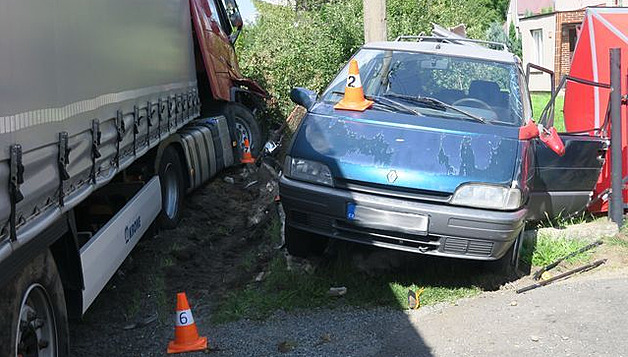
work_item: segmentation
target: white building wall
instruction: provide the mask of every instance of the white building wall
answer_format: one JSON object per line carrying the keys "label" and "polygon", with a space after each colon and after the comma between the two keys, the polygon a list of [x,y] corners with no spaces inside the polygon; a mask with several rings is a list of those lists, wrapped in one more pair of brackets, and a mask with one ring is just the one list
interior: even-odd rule
{"label": "white building wall", "polygon": [[504,25],[504,29],[507,34],[510,35],[509,31],[510,29],[510,24],[513,23],[515,28],[519,28],[519,18],[517,10],[517,5],[518,1],[516,0],[510,0],[509,5],[509,9],[508,7],[506,21]]}
{"label": "white building wall", "polygon": [[572,11],[582,9],[586,7],[593,6],[621,6],[622,0],[555,0],[555,11]]}
{"label": "white building wall", "polygon": [[[522,57],[524,71],[528,63],[536,64],[554,71],[556,15],[552,14],[543,15],[520,19],[519,26],[522,39],[522,49],[523,59]],[[551,88],[550,76],[537,70],[531,70],[529,85],[530,91],[544,91],[549,92]],[[536,45],[531,31],[541,29],[542,31],[542,47],[541,63],[536,63],[537,51]]]}

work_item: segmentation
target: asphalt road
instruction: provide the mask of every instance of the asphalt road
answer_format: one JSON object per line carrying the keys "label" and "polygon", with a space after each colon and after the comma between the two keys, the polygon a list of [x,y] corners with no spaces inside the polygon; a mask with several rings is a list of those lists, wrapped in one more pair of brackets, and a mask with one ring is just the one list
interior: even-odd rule
{"label": "asphalt road", "polygon": [[243,320],[204,331],[219,349],[215,355],[346,356],[606,356],[628,356],[628,274],[603,275],[576,278],[518,295],[512,290],[503,290],[460,301],[455,305],[445,304],[425,308],[415,311],[397,311],[385,308],[373,309],[357,309],[353,308],[292,313],[277,313],[266,321],[256,322]]}

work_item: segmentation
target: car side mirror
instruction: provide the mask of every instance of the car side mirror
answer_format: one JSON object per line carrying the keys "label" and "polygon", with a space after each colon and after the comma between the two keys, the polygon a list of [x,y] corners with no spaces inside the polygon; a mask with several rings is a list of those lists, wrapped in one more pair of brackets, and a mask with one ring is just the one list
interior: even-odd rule
{"label": "car side mirror", "polygon": [[229,37],[232,44],[235,43],[240,33],[243,26],[243,20],[240,13],[239,9],[235,0],[225,0],[224,5],[225,3],[225,9],[229,19],[229,21],[234,30]]}
{"label": "car side mirror", "polygon": [[304,107],[309,110],[313,106],[316,101],[318,96],[317,93],[309,89],[304,88],[300,87],[296,87],[291,90],[290,94],[290,98],[294,103]]}

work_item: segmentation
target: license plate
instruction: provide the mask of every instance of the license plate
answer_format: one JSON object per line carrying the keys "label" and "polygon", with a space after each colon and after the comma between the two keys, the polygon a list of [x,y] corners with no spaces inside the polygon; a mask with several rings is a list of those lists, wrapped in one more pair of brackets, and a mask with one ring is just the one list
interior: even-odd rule
{"label": "license plate", "polygon": [[357,225],[375,229],[404,232],[405,233],[427,235],[429,219],[427,215],[383,210],[365,206],[353,204],[347,205],[347,219]]}

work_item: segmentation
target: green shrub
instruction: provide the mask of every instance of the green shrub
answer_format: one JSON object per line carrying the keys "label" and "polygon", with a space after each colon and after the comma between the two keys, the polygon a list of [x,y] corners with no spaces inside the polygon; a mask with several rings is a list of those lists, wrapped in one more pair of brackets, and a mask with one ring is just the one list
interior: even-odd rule
{"label": "green shrub", "polygon": [[271,5],[260,2],[255,3],[259,12],[257,23],[248,27],[243,33],[238,43],[241,68],[244,74],[257,80],[272,96],[271,108],[277,106],[279,115],[286,116],[292,108],[289,98],[290,89],[297,86],[305,87],[321,92],[339,69],[361,45],[363,40],[362,13],[362,1],[351,0],[342,2],[323,4],[317,10],[296,12],[291,8]]}

